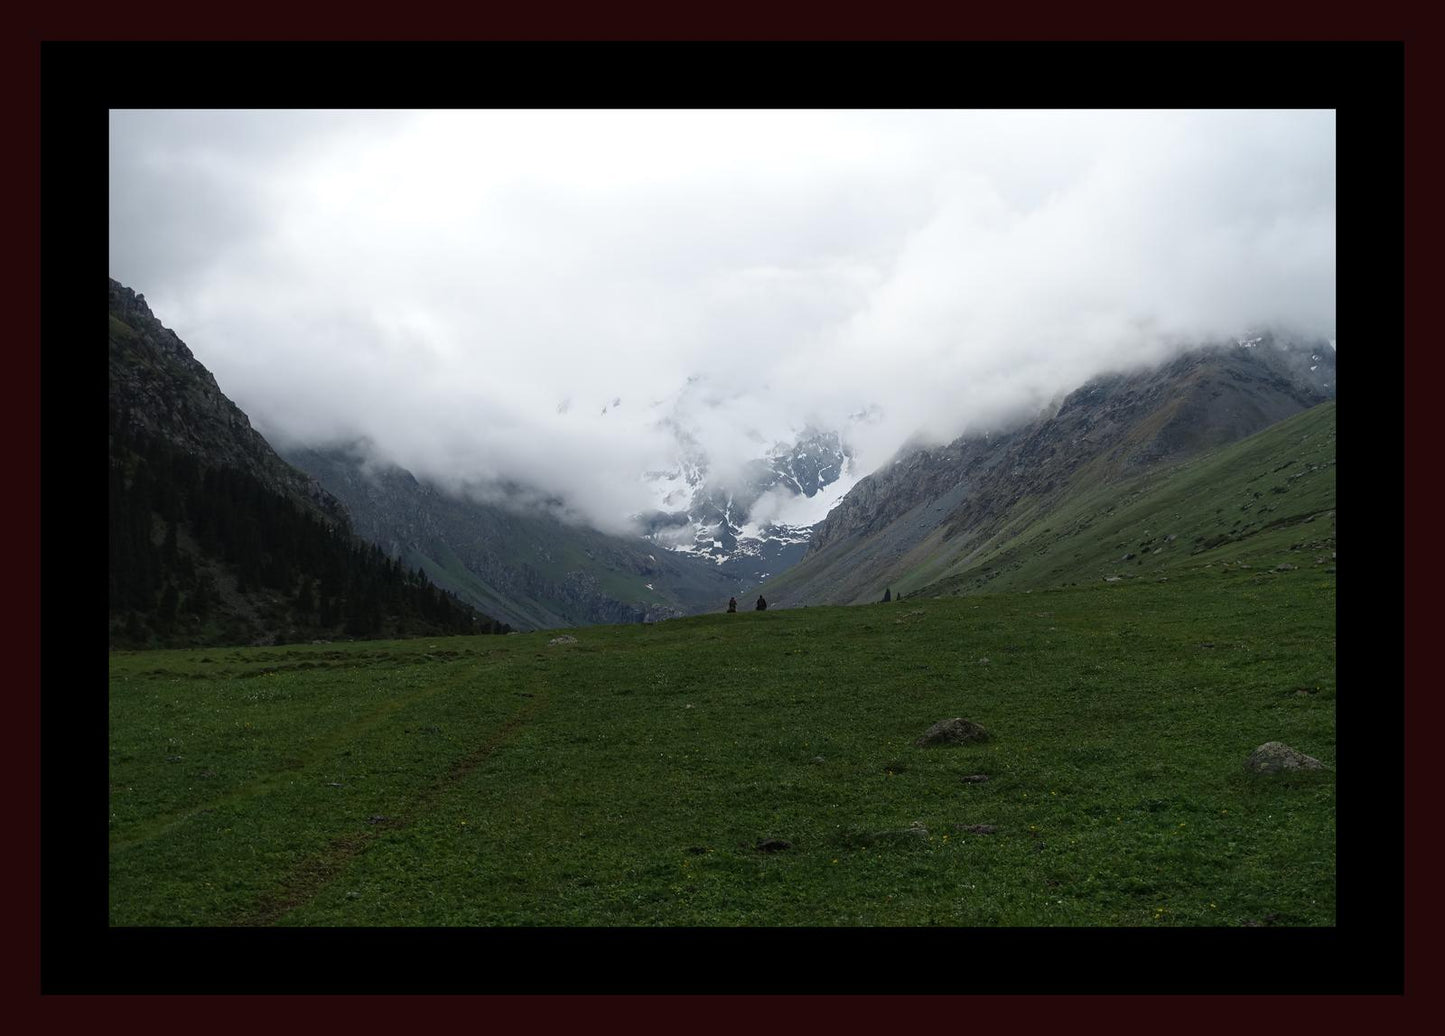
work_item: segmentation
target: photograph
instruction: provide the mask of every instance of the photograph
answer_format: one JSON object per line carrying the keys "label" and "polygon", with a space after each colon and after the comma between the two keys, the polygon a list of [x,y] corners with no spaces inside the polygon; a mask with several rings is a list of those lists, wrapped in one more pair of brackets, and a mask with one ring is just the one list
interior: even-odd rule
{"label": "photograph", "polygon": [[109,115],[109,924],[123,926],[1326,926],[1335,924],[1336,114],[1326,110],[263,110],[112,110]]}

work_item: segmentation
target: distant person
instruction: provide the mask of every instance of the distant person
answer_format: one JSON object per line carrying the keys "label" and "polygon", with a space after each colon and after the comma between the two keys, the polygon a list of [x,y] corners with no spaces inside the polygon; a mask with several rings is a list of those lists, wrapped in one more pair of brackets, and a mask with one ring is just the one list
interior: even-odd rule
{"label": "distant person", "polygon": [[737,603],[735,597],[731,597],[728,603],[727,611],[734,614],[737,610]]}
{"label": "distant person", "polygon": [[764,598],[760,595],[756,604],[756,610],[761,611],[767,609],[767,603]]}

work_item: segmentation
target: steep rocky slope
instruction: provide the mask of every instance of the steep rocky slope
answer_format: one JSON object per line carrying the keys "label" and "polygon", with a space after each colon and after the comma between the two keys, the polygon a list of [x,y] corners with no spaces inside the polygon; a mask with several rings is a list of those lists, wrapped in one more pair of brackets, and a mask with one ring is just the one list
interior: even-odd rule
{"label": "steep rocky slope", "polygon": [[808,425],[788,441],[777,442],[762,455],[749,462],[723,486],[709,476],[705,454],[695,448],[672,469],[645,473],[644,480],[651,484],[658,501],[657,511],[639,517],[646,540],[665,550],[705,558],[738,583],[750,584],[789,567],[804,555],[813,524],[856,482],[851,451],[837,431],[825,432]]}
{"label": "steep rocky slope", "polygon": [[109,639],[113,648],[280,642],[284,640],[447,633],[505,632],[505,625],[456,600],[353,535],[344,506],[313,479],[282,461],[181,340],[154,317],[142,297],[111,279],[109,288],[108,563]]}
{"label": "steep rocky slope", "polygon": [[862,480],[815,529],[805,559],[770,584],[778,604],[851,603],[876,600],[886,588],[916,589],[938,578],[1020,518],[1043,513],[1080,488],[1104,485],[1245,437],[1335,395],[1335,353],[1329,343],[1261,336],[1195,350],[1157,368],[1100,376],[1067,396],[1056,409],[1010,427],[968,434],[943,447],[909,449],[883,469]]}
{"label": "steep rocky slope", "polygon": [[109,283],[109,403],[123,424],[164,440],[206,465],[244,471],[267,488],[296,502],[300,507],[329,522],[345,522],[345,509],[313,479],[285,463],[250,423],[249,418],[220,389],[213,375],[197,360],[186,344],[152,314],[144,296],[112,279]]}

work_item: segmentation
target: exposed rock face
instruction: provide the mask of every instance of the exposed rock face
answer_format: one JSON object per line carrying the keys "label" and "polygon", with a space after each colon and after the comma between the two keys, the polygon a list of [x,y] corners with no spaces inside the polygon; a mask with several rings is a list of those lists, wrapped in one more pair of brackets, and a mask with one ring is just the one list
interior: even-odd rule
{"label": "exposed rock face", "polygon": [[109,405],[128,425],[140,428],[197,457],[210,466],[237,468],[257,478],[265,487],[286,496],[330,524],[346,523],[346,509],[313,479],[285,463],[262,436],[251,427],[248,417],[220,390],[213,376],[194,356],[185,343],[155,318],[143,297],[112,279],[109,283]]}
{"label": "exposed rock face", "polygon": [[143,297],[113,280],[109,281],[109,601],[111,646],[130,647],[234,643],[258,645],[341,635],[359,637],[506,631],[504,625],[457,603],[355,539],[344,505],[276,454],[186,345],[154,317]]}
{"label": "exposed rock face", "polygon": [[1310,769],[1319,769],[1325,766],[1320,760],[1304,754],[1281,742],[1268,742],[1255,749],[1245,761],[1245,770],[1256,773],[1275,773],[1289,770]]}
{"label": "exposed rock face", "polygon": [[918,747],[969,743],[987,741],[990,736],[987,730],[979,724],[963,718],[953,718],[940,721],[928,729],[915,743]]}
{"label": "exposed rock face", "polygon": [[710,473],[708,457],[690,434],[674,421],[664,422],[677,437],[684,454],[672,469],[645,473],[658,495],[658,510],[643,517],[644,536],[661,548],[708,559],[729,575],[753,583],[785,569],[805,554],[811,526],[797,526],[775,521],[753,523],[751,510],[765,494],[780,492],[784,498],[812,498],[841,479],[851,479],[852,452],[838,432],[806,427],[794,442],[780,442],[730,476],[725,486]]}
{"label": "exposed rock face", "polygon": [[809,427],[793,446],[776,446],[766,461],[773,477],[763,480],[763,490],[778,484],[785,485],[808,497],[812,497],[820,490],[838,479],[844,472],[851,457],[851,451],[841,440],[837,432],[824,432]]}
{"label": "exposed rock face", "polygon": [[813,531],[806,555],[785,579],[789,603],[861,603],[897,576],[893,564],[925,541],[942,540],[940,550],[961,552],[1004,526],[1023,499],[1045,508],[1081,479],[1104,483],[1161,464],[1170,464],[1259,432],[1274,423],[1335,396],[1335,353],[1327,343],[1286,341],[1267,336],[1193,351],[1155,369],[1099,377],[1065,397],[1056,410],[1007,428],[970,433],[944,446],[907,448],[891,464],[862,479]]}

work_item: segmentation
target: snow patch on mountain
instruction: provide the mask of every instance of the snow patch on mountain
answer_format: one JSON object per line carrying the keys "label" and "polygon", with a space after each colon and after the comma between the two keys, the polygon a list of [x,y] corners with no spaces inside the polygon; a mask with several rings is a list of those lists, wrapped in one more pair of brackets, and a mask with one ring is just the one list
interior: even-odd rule
{"label": "snow patch on mountain", "polygon": [[750,460],[729,459],[716,466],[686,424],[673,416],[666,421],[677,439],[676,463],[642,475],[655,509],[651,514],[636,516],[648,540],[671,551],[705,557],[719,566],[729,565],[743,578],[761,579],[764,568],[777,571],[798,559],[811,537],[811,527],[823,518],[860,479],[851,451],[837,432],[823,431],[808,425],[768,447],[760,435],[753,438],[759,449]]}
{"label": "snow patch on mountain", "polygon": [[776,486],[765,493],[754,503],[749,512],[749,520],[739,528],[739,537],[761,539],[769,535],[788,535],[784,530],[802,530],[804,543],[811,527],[824,518],[862,478],[849,463],[842,473],[820,488],[811,496],[789,491],[781,486]]}

